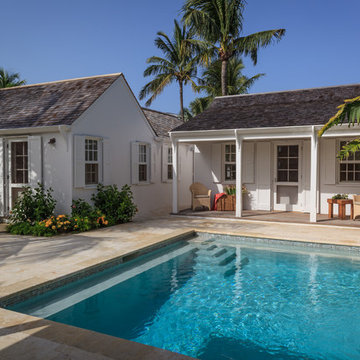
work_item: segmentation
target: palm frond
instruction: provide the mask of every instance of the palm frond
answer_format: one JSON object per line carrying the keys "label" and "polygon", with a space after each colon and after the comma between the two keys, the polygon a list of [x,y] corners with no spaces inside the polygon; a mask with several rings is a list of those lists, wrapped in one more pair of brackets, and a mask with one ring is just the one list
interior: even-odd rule
{"label": "palm frond", "polygon": [[285,34],[285,29],[274,29],[272,30],[262,31],[246,36],[237,38],[234,42],[234,50],[236,54],[251,55],[254,65],[257,61],[257,50],[262,47],[265,47],[271,44],[275,41],[279,41]]}
{"label": "palm frond", "polygon": [[342,160],[349,157],[350,155],[358,151],[360,151],[360,139],[355,139],[345,144],[339,152],[337,156],[340,160]]}
{"label": "palm frond", "polygon": [[354,98],[345,100],[343,104],[339,105],[337,108],[339,109],[336,114],[332,117],[330,119],[322,128],[317,135],[322,136],[327,130],[336,125],[343,124],[346,120],[349,126],[357,124],[360,124],[360,96]]}

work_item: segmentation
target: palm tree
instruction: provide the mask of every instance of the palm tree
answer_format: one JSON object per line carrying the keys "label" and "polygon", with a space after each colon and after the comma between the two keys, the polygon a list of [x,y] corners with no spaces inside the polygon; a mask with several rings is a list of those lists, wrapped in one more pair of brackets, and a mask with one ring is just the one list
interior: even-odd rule
{"label": "palm tree", "polygon": [[18,73],[10,73],[4,69],[5,68],[0,67],[0,88],[5,88],[18,86],[25,85],[27,81],[23,80],[20,80],[20,74]]}
{"label": "palm tree", "polygon": [[175,81],[179,84],[180,100],[180,116],[184,122],[183,87],[190,82],[193,87],[197,85],[193,80],[197,73],[196,60],[194,56],[195,46],[191,41],[194,35],[193,30],[189,29],[184,25],[181,27],[175,19],[174,21],[175,26],[172,40],[163,32],[157,32],[158,37],[155,40],[155,45],[163,52],[164,57],[153,56],[147,59],[147,63],[151,64],[147,68],[144,72],[144,77],[151,76],[155,76],[155,78],[144,86],[141,90],[139,96],[141,100],[151,94],[150,98],[146,101],[146,106],[150,106],[153,101],[164,89],[168,85]]}
{"label": "palm tree", "polygon": [[[222,96],[222,88],[221,73],[222,65],[221,60],[217,60],[210,64],[204,72],[201,80],[199,80],[199,84],[196,88],[196,91],[201,92],[205,92],[206,96],[204,97],[197,98],[189,105],[192,115],[195,116],[205,110],[211,103],[216,96]],[[266,74],[261,73],[249,78],[242,74],[244,67],[241,57],[232,57],[229,61],[227,75],[227,91],[228,95],[235,95],[248,93],[249,88],[261,77]]]}
{"label": "palm tree", "polygon": [[[345,100],[344,103],[338,106],[338,111],[322,128],[319,132],[319,137],[321,137],[326,131],[334,126],[343,124],[346,121],[349,127],[352,125],[353,127],[356,124],[360,125],[360,96],[354,98]],[[354,153],[360,150],[360,139],[356,139],[351,141],[344,145],[338,154],[338,157],[341,159],[349,157],[350,153]]]}
{"label": "palm tree", "polygon": [[243,12],[246,0],[186,0],[182,10],[184,23],[194,28],[197,34],[202,39],[196,43],[202,46],[202,62],[206,64],[210,62],[213,57],[220,59],[222,66],[221,77],[222,95],[228,95],[227,78],[227,69],[229,60],[236,55],[250,55],[254,65],[257,63],[257,52],[260,47],[266,47],[275,40],[280,40],[285,33],[285,29],[276,29],[258,32],[247,36],[240,36],[243,29]]}

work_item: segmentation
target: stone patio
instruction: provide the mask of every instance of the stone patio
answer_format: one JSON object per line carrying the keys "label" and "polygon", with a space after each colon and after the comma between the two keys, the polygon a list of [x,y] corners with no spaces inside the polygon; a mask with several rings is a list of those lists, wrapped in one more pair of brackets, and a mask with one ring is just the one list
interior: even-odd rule
{"label": "stone patio", "polygon": [[[255,220],[275,222],[297,223],[306,224],[310,224],[309,217],[308,213],[288,211],[273,211],[251,210],[244,210],[242,216],[242,220]],[[311,223],[311,224],[332,225],[339,226],[360,227],[360,217],[352,221],[348,215],[344,220],[339,219],[335,213],[334,218],[329,219],[327,215],[321,214],[317,214],[317,223]],[[180,215],[185,216],[195,216],[211,218],[228,219],[235,219],[235,211],[193,211],[188,209],[180,212]]]}
{"label": "stone patio", "polygon": [[[239,235],[331,244],[360,246],[359,229],[353,227],[265,221],[260,220],[220,218],[210,219],[199,216],[169,216],[161,218],[135,221],[131,223],[86,233],[48,238],[23,237],[0,234],[0,301],[45,283],[49,284],[60,277],[65,277],[76,272],[86,271],[90,267],[136,253],[144,248],[156,246],[194,230]],[[187,359],[181,355],[116,338],[39,319],[0,308],[0,359],[7,359],[108,359]]]}

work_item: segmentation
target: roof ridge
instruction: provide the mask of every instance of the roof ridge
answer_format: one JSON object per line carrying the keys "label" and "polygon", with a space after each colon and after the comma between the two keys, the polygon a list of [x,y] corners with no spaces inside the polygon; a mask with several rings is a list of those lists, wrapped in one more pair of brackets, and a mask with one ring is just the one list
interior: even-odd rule
{"label": "roof ridge", "polygon": [[310,88],[294,89],[288,90],[272,91],[256,93],[240,94],[232,95],[220,96],[216,96],[215,99],[221,99],[228,98],[241,97],[254,96],[261,95],[282,93],[297,92],[313,90],[328,89],[335,88],[339,88],[355,86],[360,86],[360,83],[354,83],[350,84],[334,85],[329,86],[317,87]]}
{"label": "roof ridge", "polygon": [[99,75],[90,76],[84,77],[67,79],[51,81],[47,82],[31,84],[29,84],[18,86],[4,88],[0,88],[0,91],[16,89],[20,89],[25,88],[37,86],[47,85],[59,83],[75,81],[81,80],[92,79],[103,77],[120,76],[124,74],[121,72],[119,73],[115,73]]}
{"label": "roof ridge", "polygon": [[156,112],[158,113],[167,115],[172,116],[178,118],[178,116],[177,115],[173,113],[165,112],[157,110],[151,109],[150,108],[142,107],[143,110],[151,111]]}

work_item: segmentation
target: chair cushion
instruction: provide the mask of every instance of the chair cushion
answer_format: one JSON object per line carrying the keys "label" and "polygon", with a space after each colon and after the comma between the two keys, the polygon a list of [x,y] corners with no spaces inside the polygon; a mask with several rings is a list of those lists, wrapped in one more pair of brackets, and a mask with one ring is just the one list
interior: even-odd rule
{"label": "chair cushion", "polygon": [[207,195],[195,195],[194,198],[209,198],[209,196]]}

